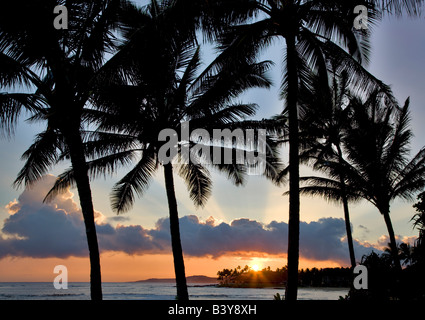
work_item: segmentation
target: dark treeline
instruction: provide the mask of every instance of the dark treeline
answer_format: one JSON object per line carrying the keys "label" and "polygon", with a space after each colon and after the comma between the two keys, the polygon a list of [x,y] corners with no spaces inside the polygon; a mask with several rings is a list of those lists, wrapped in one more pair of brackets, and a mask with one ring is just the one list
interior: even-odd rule
{"label": "dark treeline", "polygon": [[[298,270],[298,286],[313,287],[343,287],[350,288],[349,292],[345,299],[350,300],[425,300],[425,191],[418,196],[418,202],[413,205],[416,211],[411,220],[414,226],[418,231],[418,237],[413,245],[399,243],[397,247],[397,254],[402,265],[401,273],[393,261],[393,254],[390,247],[380,254],[373,252],[361,258],[360,264],[367,268],[367,289],[356,290],[353,286],[354,275],[352,268],[347,267],[333,268],[310,268]],[[285,286],[288,278],[287,266],[273,270],[269,267],[256,271],[252,270],[248,265],[243,268],[239,267],[232,269],[224,269],[217,272],[220,287],[274,287]]]}
{"label": "dark treeline", "polygon": [[[234,269],[223,269],[217,273],[220,286],[229,287],[270,287],[285,286],[288,278],[287,266],[282,267],[275,270],[271,270],[270,266],[261,270],[257,271],[252,270],[248,265],[243,268],[239,266]],[[324,268],[320,269],[316,268],[311,268],[301,269],[298,274],[298,285],[301,286],[326,287],[350,287],[352,280],[352,272],[350,268],[338,267],[334,268]]]}
{"label": "dark treeline", "polygon": [[283,285],[286,283],[288,275],[287,268],[286,266],[280,269],[278,268],[274,271],[271,270],[270,267],[264,269],[260,271],[255,271],[250,268],[247,264],[244,268],[238,267],[234,269],[228,269],[226,268],[222,270],[217,272],[219,283],[220,286],[229,287],[257,287],[278,286]]}

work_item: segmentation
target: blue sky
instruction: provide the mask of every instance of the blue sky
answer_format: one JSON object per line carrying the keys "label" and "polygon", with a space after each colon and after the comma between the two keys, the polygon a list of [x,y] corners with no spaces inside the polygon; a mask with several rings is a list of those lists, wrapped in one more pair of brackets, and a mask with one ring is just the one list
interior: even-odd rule
{"label": "blue sky", "polygon": [[[411,123],[414,135],[412,146],[412,156],[425,144],[425,105],[425,22],[424,18],[413,20],[402,18],[385,18],[374,30],[371,43],[372,47],[371,61],[368,68],[371,73],[391,86],[400,104],[410,95],[411,101]],[[180,177],[175,179],[180,217],[195,215],[199,221],[186,218],[188,228],[203,228],[210,216],[214,217],[216,226],[223,222],[232,228],[232,221],[248,223],[245,218],[262,225],[265,233],[271,230],[271,222],[286,223],[288,219],[288,198],[281,195],[288,187],[276,187],[261,177],[249,177],[246,187],[235,187],[223,176],[213,172],[213,194],[204,209],[196,209],[189,198],[186,187]],[[111,178],[94,180],[92,186],[95,209],[103,214],[108,224],[113,228],[119,224],[125,227],[138,226],[152,235],[155,231],[161,230],[161,219],[169,216],[162,174],[160,169],[143,198],[137,200],[132,211],[117,218],[110,208],[109,195],[112,186],[125,172],[124,168]],[[29,125],[22,121],[17,128],[14,138],[0,140],[0,156],[2,160],[0,172],[0,230],[4,221],[10,217],[10,213],[6,206],[23,194],[23,189],[14,190],[11,186],[23,164],[20,158],[42,126]],[[271,73],[275,86],[269,90],[253,90],[243,96],[243,101],[259,103],[258,117],[268,117],[282,111],[283,101],[279,100],[279,88],[282,68],[280,64],[284,43],[277,42],[262,55],[262,59],[272,59],[276,64]],[[363,243],[381,244],[387,232],[383,219],[375,207],[364,201],[351,206],[351,214],[354,238]],[[335,226],[335,220],[343,217],[342,209],[339,205],[327,204],[324,200],[301,197],[301,220],[307,225],[312,222],[310,229],[322,222],[322,226]],[[411,203],[396,201],[392,204],[391,214],[396,234],[402,238],[417,235],[410,221],[414,213]],[[57,175],[68,165],[64,164],[53,169],[51,173]],[[211,59],[211,53],[207,49],[204,53],[205,60]],[[78,203],[76,190],[71,190],[74,194],[72,200]],[[220,230],[212,228],[218,238]],[[308,169],[302,169],[301,174],[308,174]]]}

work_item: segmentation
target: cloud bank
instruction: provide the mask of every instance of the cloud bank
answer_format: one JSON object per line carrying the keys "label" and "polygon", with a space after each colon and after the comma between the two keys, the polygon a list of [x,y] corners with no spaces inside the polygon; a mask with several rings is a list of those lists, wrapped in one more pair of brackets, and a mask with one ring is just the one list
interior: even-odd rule
{"label": "cloud bank", "polygon": [[[69,191],[48,204],[43,204],[42,200],[56,178],[48,175],[34,188],[25,190],[18,199],[9,203],[6,207],[10,215],[5,219],[0,237],[0,259],[9,256],[42,258],[55,257],[65,258],[73,256],[80,257],[88,255],[84,225],[81,212],[73,199],[73,194]],[[180,218],[182,244],[185,256],[218,258],[224,255],[243,255],[256,254],[285,255],[287,248],[288,225],[284,222],[273,221],[268,224],[243,218],[234,220],[230,223],[220,222],[212,217],[202,222],[196,215],[190,215]],[[111,225],[101,213],[97,212],[96,220],[99,244],[101,252],[112,251],[134,255],[171,253],[169,222],[168,218],[160,218],[153,229],[148,229],[138,225]],[[348,265],[348,248],[345,239],[345,227],[343,219],[331,218],[323,218],[310,222],[300,222],[300,254],[302,258],[321,261],[331,260]],[[377,248],[355,241],[356,256],[359,257]]]}

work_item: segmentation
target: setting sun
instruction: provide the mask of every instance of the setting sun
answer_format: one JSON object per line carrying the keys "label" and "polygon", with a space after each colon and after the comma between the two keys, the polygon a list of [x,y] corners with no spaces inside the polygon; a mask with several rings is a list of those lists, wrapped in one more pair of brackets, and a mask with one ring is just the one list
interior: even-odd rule
{"label": "setting sun", "polygon": [[258,271],[260,270],[260,267],[256,264],[254,264],[251,268],[253,269],[251,270]]}

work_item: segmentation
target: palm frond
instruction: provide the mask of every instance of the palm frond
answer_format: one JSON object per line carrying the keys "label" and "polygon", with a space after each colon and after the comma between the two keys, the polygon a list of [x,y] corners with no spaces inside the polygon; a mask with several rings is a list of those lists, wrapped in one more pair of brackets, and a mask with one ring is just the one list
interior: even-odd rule
{"label": "palm frond", "polygon": [[135,193],[141,196],[149,186],[150,181],[158,167],[158,163],[149,151],[145,151],[140,160],[131,171],[122,178],[113,188],[111,195],[111,208],[119,214],[127,211],[131,208],[135,200],[134,193]]}
{"label": "palm frond", "polygon": [[22,168],[13,184],[15,187],[19,187],[23,182],[26,185],[30,185],[39,180],[44,175],[57,163],[59,156],[59,152],[64,149],[64,145],[61,136],[57,134],[54,130],[49,129],[37,135],[35,141],[22,156],[22,160],[26,160],[24,167]]}
{"label": "palm frond", "polygon": [[339,74],[345,73],[348,77],[346,80],[349,88],[354,96],[362,97],[364,98],[370,96],[373,92],[380,91],[384,97],[388,106],[392,106],[394,107],[398,105],[397,101],[393,95],[390,87],[374,76],[363,67],[359,62],[355,60],[344,50],[330,41],[328,41],[323,43],[322,49],[326,54],[329,59],[330,70]]}
{"label": "palm frond", "polygon": [[425,185],[425,148],[422,148],[413,158],[403,169],[394,180],[395,182],[393,189],[390,195],[392,199],[397,197],[401,197],[407,200],[412,200],[415,193],[424,189]]}
{"label": "palm frond", "polygon": [[43,202],[48,203],[53,201],[59,194],[63,194],[71,188],[76,186],[76,185],[73,168],[69,168],[57,177],[55,183],[44,198]]}
{"label": "palm frond", "polygon": [[212,182],[211,177],[208,171],[203,165],[190,163],[188,164],[184,164],[180,166],[178,173],[183,179],[187,186],[191,200],[199,207],[203,207],[210,196],[212,191]]}
{"label": "palm frond", "polygon": [[226,128],[230,129],[235,128],[241,128],[242,122],[241,120],[247,117],[255,115],[255,113],[258,108],[258,104],[227,104],[223,109],[219,111],[214,113],[207,117],[201,117],[193,119],[190,123],[192,127],[199,128],[204,128],[211,131],[214,129],[219,130],[222,128]]}
{"label": "palm frond", "polygon": [[198,46],[192,56],[189,62],[188,62],[181,80],[177,92],[181,93],[184,102],[186,99],[188,89],[192,84],[195,80],[196,74],[201,64],[200,57],[200,46]]}
{"label": "palm frond", "polygon": [[[304,195],[313,196],[319,196],[325,199],[326,201],[331,202],[341,203],[343,198],[343,189],[340,182],[332,179],[321,177],[310,176],[306,177],[301,177],[300,181],[308,185],[300,188],[300,194]],[[349,202],[355,202],[361,200],[361,195],[357,193],[353,190],[349,188],[344,188],[352,191],[345,194]]]}
{"label": "palm frond", "polygon": [[26,111],[29,112],[36,112],[41,109],[45,102],[43,97],[39,96],[35,94],[17,93],[0,93],[0,128],[1,134],[5,134],[8,136],[12,135],[18,119],[21,114]]}
{"label": "palm frond", "polygon": [[[407,99],[403,108],[398,113],[396,121],[394,127],[392,137],[388,144],[384,150],[382,160],[383,160],[383,164],[387,171],[392,174],[402,171],[406,167],[407,163],[406,157],[409,153],[409,143],[413,135],[409,127],[410,122],[409,109],[409,99]],[[392,175],[389,179],[393,179]]]}
{"label": "palm frond", "polygon": [[[304,49],[302,45],[302,41],[296,47],[296,53],[297,76],[298,82],[300,87],[305,88],[312,91],[315,72],[309,67],[309,62],[306,57],[302,56],[302,52],[305,48]],[[282,65],[284,69],[284,74],[280,89],[280,98],[283,99],[288,100],[288,73],[286,69],[287,67],[287,50],[283,55],[283,63]],[[286,109],[283,112],[284,115],[287,111]],[[310,64],[314,62],[310,61]],[[310,60],[313,58],[309,57]]]}
{"label": "palm frond", "polygon": [[316,6],[314,2],[309,2],[303,6],[312,6],[308,11],[308,16],[306,25],[309,30],[319,38],[331,41],[340,47],[346,49],[353,58],[361,64],[365,65],[369,62],[370,48],[369,38],[371,33],[363,33],[353,31],[353,22],[356,17],[353,12],[353,8],[358,5],[362,5],[366,7],[368,12],[368,31],[377,23],[378,18],[374,5],[369,1],[346,1],[342,2],[334,1],[318,1]]}
{"label": "palm frond", "polygon": [[26,64],[19,61],[0,51],[0,87],[25,86],[30,86],[39,81],[38,77],[30,70]]}
{"label": "palm frond", "polygon": [[128,1],[121,0],[108,0],[101,3],[94,3],[96,4],[89,9],[91,9],[87,14],[87,20],[93,23],[84,25],[90,26],[90,30],[81,30],[87,34],[88,34],[81,43],[81,60],[83,64],[94,70],[98,70],[102,66],[105,52],[111,53],[117,48],[115,36],[112,31],[120,28],[121,21],[118,17],[122,16],[122,10]]}
{"label": "palm frond", "polygon": [[280,142],[279,140],[267,135],[266,138],[266,154],[265,165],[264,176],[275,184],[280,186],[284,181],[283,177],[285,173],[285,169],[283,163],[281,159],[280,150]]}
{"label": "palm frond", "polygon": [[227,65],[227,67],[223,67],[219,73],[209,76],[205,79],[201,80],[197,79],[194,83],[198,82],[197,87],[191,94],[193,98],[190,104],[186,109],[185,114],[192,117],[208,116],[213,112],[217,112],[229,103],[236,97],[248,89],[253,88],[270,88],[271,82],[266,73],[270,69],[271,61],[264,61],[259,63],[245,64],[240,63]]}
{"label": "palm frond", "polygon": [[405,13],[410,16],[418,16],[422,13],[423,7],[423,1],[417,0],[377,0],[379,1],[374,1],[379,11],[386,15],[392,15],[401,16]]}
{"label": "palm frond", "polygon": [[137,137],[128,134],[116,133],[112,132],[90,131],[83,131],[82,135],[84,143],[86,157],[89,159],[97,159],[106,156],[112,155],[116,153],[128,151],[142,151],[141,147],[137,140]]}
{"label": "palm frond", "polygon": [[[94,179],[101,176],[111,175],[116,172],[118,168],[129,165],[136,157],[135,153],[138,152],[133,150],[128,150],[120,152],[114,152],[113,154],[92,160],[86,162],[90,178]],[[71,167],[58,176],[54,185],[43,200],[46,202],[50,202],[59,194],[66,192],[70,188],[75,187],[76,183],[74,173],[74,169]],[[62,153],[61,158],[65,157]]]}

